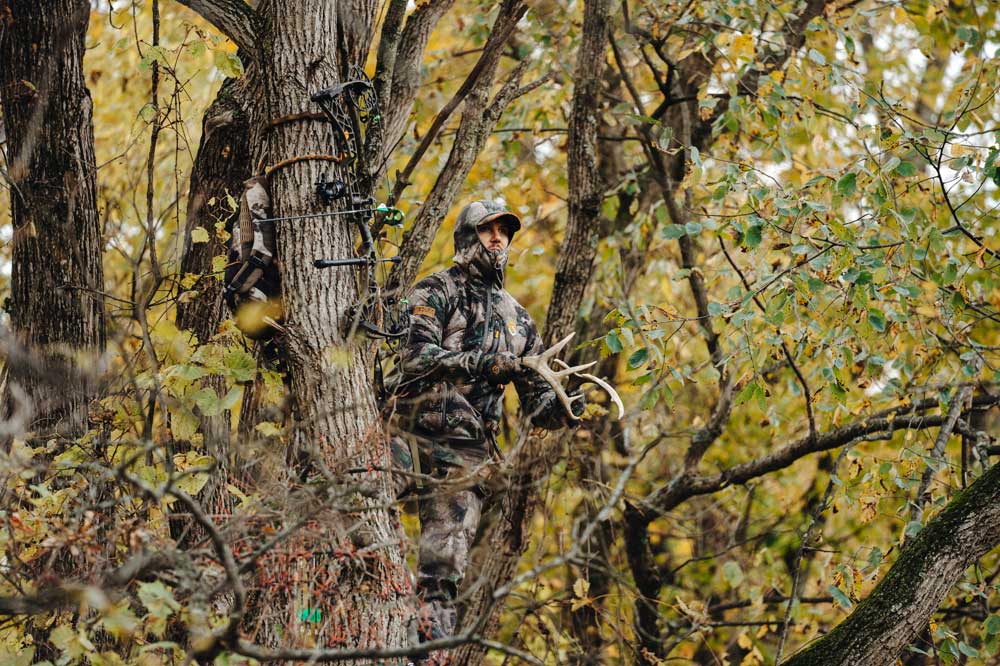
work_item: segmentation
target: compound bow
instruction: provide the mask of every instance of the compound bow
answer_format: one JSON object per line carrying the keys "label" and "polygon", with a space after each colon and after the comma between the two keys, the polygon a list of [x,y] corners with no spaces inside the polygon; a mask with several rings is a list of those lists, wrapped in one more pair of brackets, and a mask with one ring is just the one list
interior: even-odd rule
{"label": "compound bow", "polygon": [[356,256],[347,258],[320,258],[313,261],[315,268],[355,267],[359,301],[348,309],[350,324],[347,332],[349,336],[359,331],[373,338],[383,339],[393,349],[405,335],[408,325],[404,300],[382,294],[375,270],[382,264],[400,262],[399,256],[381,258],[370,224],[377,216],[381,225],[402,226],[403,213],[390,203],[377,205],[371,194],[374,190],[374,179],[379,170],[371,166],[381,155],[383,134],[380,109],[372,82],[360,67],[353,66],[345,82],[312,94],[311,99],[318,104],[334,130],[335,152],[334,161],[347,167],[349,177],[346,181],[341,179],[319,180],[316,185],[317,196],[326,206],[345,199],[348,206],[346,210],[268,219],[263,221],[321,218],[346,215],[357,227],[362,242]]}

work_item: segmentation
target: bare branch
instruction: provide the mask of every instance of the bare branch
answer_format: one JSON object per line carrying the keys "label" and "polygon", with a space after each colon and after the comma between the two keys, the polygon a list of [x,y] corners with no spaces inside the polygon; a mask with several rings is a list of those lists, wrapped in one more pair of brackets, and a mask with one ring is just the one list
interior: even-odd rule
{"label": "bare branch", "polygon": [[252,7],[242,0],[177,0],[182,4],[196,12],[234,42],[240,50],[249,53],[256,53],[257,30],[256,25],[256,13]]}
{"label": "bare branch", "polygon": [[529,62],[524,60],[510,75],[491,103],[487,104],[488,90],[491,86],[492,74],[481,79],[467,100],[460,125],[447,161],[427,198],[420,208],[412,225],[405,234],[401,245],[404,249],[402,260],[391,272],[386,291],[405,291],[410,288],[446,214],[500,116],[519,91],[519,82]]}
{"label": "bare branch", "polygon": [[427,43],[431,34],[441,18],[453,4],[455,0],[436,0],[419,5],[406,20],[405,26],[400,33],[407,0],[391,0],[381,32],[376,70],[375,85],[382,111],[385,136],[384,147],[386,154],[395,146],[407,123],[417,91],[422,81],[420,71]]}
{"label": "bare branch", "polygon": [[[481,56],[462,85],[449,102],[441,109],[401,172],[398,173],[391,199],[398,202],[403,191],[409,184],[409,178],[431,143],[437,138],[446,121],[464,100],[476,90],[481,90],[483,82],[492,83],[504,46],[515,30],[518,22],[528,9],[522,0],[505,0],[499,12]],[[398,79],[401,72],[397,72],[393,79]]]}
{"label": "bare branch", "polygon": [[[957,421],[972,394],[973,386],[966,384],[958,389],[950,401],[946,418],[939,432],[934,445],[930,454],[931,461],[937,461],[943,458],[946,445],[951,435]],[[923,508],[931,498],[928,491],[936,470],[934,462],[929,462],[922,474],[920,483],[911,508],[911,520],[917,520]],[[979,366],[977,361],[976,368],[978,374]]]}
{"label": "bare branch", "polygon": [[[907,415],[897,415],[903,408],[884,410],[854,423],[820,435],[815,438],[806,436],[775,450],[771,453],[712,475],[680,475],[653,493],[647,501],[649,506],[660,513],[672,510],[691,497],[713,493],[729,485],[742,484],[752,479],[789,466],[809,454],[836,448],[866,436],[878,433],[890,434],[904,429],[926,429],[942,425],[947,417],[940,415],[926,415],[918,414],[937,406],[936,398],[915,402]],[[1000,396],[983,395],[973,398],[973,405],[977,407],[1000,404]]]}

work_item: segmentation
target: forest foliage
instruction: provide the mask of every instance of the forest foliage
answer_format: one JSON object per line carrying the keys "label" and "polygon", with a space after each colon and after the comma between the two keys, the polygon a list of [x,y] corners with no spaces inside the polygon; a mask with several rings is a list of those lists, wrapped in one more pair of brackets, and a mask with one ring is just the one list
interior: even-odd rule
{"label": "forest foliage", "polygon": [[[578,356],[596,359],[628,405],[622,425],[607,418],[613,408],[595,391],[585,418],[545,481],[518,583],[506,601],[491,663],[764,664],[789,656],[840,623],[882,580],[903,547],[990,466],[995,447],[1000,353],[1000,100],[996,97],[1000,41],[997,7],[983,1],[829,2],[803,28],[803,43],[782,60],[791,38],[787,28],[809,3],[782,1],[624,2],[612,12],[599,109],[599,156],[604,190],[594,268],[578,318]],[[34,616],[9,615],[0,622],[0,662],[15,664],[167,664],[229,621],[224,607],[198,593],[221,583],[220,567],[204,554],[183,558],[186,547],[170,519],[214,484],[224,510],[265,526],[229,546],[242,557],[266,541],[287,437],[280,372],[260,365],[254,347],[227,318],[211,340],[197,340],[175,324],[177,304],[200,298],[207,280],[218,280],[226,258],[219,255],[209,275],[183,274],[179,262],[188,245],[228,239],[226,217],[184,235],[189,179],[207,109],[224,79],[244,73],[237,49],[194,12],[170,1],[158,6],[159,44],[152,44],[152,5],[136,0],[93,7],[84,64],[93,103],[108,329],[107,353],[81,362],[100,374],[102,396],[89,406],[89,430],[69,443],[4,430],[0,597],[38,600],[57,587],[69,598]],[[450,224],[461,202],[500,198],[525,222],[513,251],[507,289],[543,323],[567,218],[567,138],[582,2],[534,2],[500,68],[526,61],[525,79],[551,78],[510,105],[479,156],[422,268],[423,275],[446,266],[451,258]],[[1000,648],[1000,561],[993,552],[965,571],[903,658],[932,654],[938,663],[991,664]],[[494,3],[460,0],[431,34],[411,119],[393,155],[381,196],[475,62],[492,26]],[[223,480],[200,430],[203,416],[227,418],[238,457],[253,469],[253,483]],[[449,155],[454,119],[431,145],[397,204],[411,220]],[[115,587],[115,569],[139,552],[181,553],[174,572]],[[0,291],[7,291],[13,233],[7,193],[0,205]],[[257,386],[262,418],[240,430],[245,389]],[[308,606],[283,610],[302,638],[320,614]],[[514,444],[517,400],[511,391],[503,446]],[[396,252],[407,224],[387,229],[383,247]],[[220,210],[236,211],[239,192],[220,193]],[[158,134],[151,178],[146,165],[154,126]],[[248,657],[225,652],[214,663],[248,663]],[[160,73],[157,100],[150,98],[152,63]],[[950,412],[960,413],[942,438],[942,423]],[[149,288],[156,289],[144,309],[134,305]],[[406,513],[402,521],[413,538],[416,518]],[[694,81],[689,99],[674,94]]]}

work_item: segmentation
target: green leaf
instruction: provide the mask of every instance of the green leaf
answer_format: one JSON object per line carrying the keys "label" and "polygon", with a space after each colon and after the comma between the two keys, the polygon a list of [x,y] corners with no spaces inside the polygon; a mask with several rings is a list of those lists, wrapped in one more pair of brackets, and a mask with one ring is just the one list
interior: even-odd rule
{"label": "green leaf", "polygon": [[244,69],[239,57],[234,53],[230,53],[223,51],[215,51],[214,58],[214,64],[226,77],[233,78],[239,78],[243,73]]}
{"label": "green leaf", "polygon": [[222,410],[230,410],[241,400],[243,391],[241,387],[237,386],[230,389],[225,396],[221,399],[220,403]]}
{"label": "green leaf", "polygon": [[649,355],[648,348],[644,347],[632,353],[628,360],[628,365],[630,369],[635,369],[646,363]]}
{"label": "green leaf", "polygon": [[909,177],[915,175],[917,172],[917,168],[912,162],[908,161],[903,161],[896,167],[896,171],[900,176]]}
{"label": "green leaf", "polygon": [[692,222],[687,222],[684,226],[685,231],[689,234],[692,235],[699,233],[703,227],[699,222],[691,221]]}
{"label": "green leaf", "polygon": [[202,55],[206,52],[206,45],[204,41],[200,40],[194,42],[190,44],[188,48],[188,52],[191,56],[198,57]]}
{"label": "green leaf", "polygon": [[826,65],[826,59],[824,55],[814,48],[811,48],[808,53],[809,58],[815,63],[821,66]]}
{"label": "green leaf", "polygon": [[846,594],[836,586],[831,584],[828,589],[835,601],[846,610],[850,610],[853,606],[852,602]]}
{"label": "green leaf", "polygon": [[844,196],[851,196],[857,191],[857,174],[853,172],[850,172],[841,177],[837,184],[837,191]]}
{"label": "green leaf", "polygon": [[205,416],[214,416],[219,415],[222,411],[221,404],[218,395],[214,389],[210,387],[204,387],[191,396],[194,402]]}
{"label": "green leaf", "polygon": [[904,531],[905,535],[908,537],[913,537],[920,533],[923,528],[923,524],[918,520],[913,520],[908,523]]}
{"label": "green leaf", "polygon": [[171,407],[169,410],[171,420],[170,425],[170,429],[173,437],[179,440],[190,440],[197,432],[200,426],[200,419],[189,409],[179,402],[176,407]]}
{"label": "green leaf", "polygon": [[890,157],[882,167],[883,171],[892,172],[895,168],[901,164],[900,158],[894,155]]}
{"label": "green leaf", "polygon": [[958,647],[959,651],[963,654],[970,657],[979,657],[979,651],[966,643],[964,641],[960,641]]}
{"label": "green leaf", "polygon": [[159,581],[145,583],[140,583],[138,593],[140,600],[149,612],[148,620],[151,632],[158,636],[162,636],[165,631],[167,618],[175,612],[179,611],[181,606],[174,598],[172,591]]}
{"label": "green leaf", "polygon": [[753,225],[748,228],[743,238],[743,242],[746,247],[750,249],[756,248],[760,245],[762,238],[762,231],[763,225]]}
{"label": "green leaf", "polygon": [[605,339],[605,343],[612,354],[616,354],[623,351],[623,345],[615,330],[608,333]]}
{"label": "green leaf", "polygon": [[664,125],[658,137],[658,146],[661,151],[666,151],[670,149],[670,145],[674,134],[674,130],[672,126]]}
{"label": "green leaf", "polygon": [[741,585],[744,579],[744,574],[739,564],[734,561],[728,561],[722,566],[723,576],[732,589],[736,589]]}
{"label": "green leaf", "polygon": [[156,117],[157,111],[156,107],[149,103],[140,108],[139,115],[143,121],[151,124]]}
{"label": "green leaf", "polygon": [[242,383],[252,381],[256,375],[257,365],[252,355],[245,351],[241,350],[233,350],[225,354],[223,362],[225,367],[231,372],[233,380],[238,383]]}
{"label": "green leaf", "polygon": [[661,234],[665,239],[670,240],[677,239],[686,235],[687,231],[684,226],[671,224],[671,225],[666,226],[662,229]]}
{"label": "green leaf", "polygon": [[734,406],[738,406],[754,397],[758,388],[756,381],[754,381],[746,384],[743,388],[737,395],[734,400]]}
{"label": "green leaf", "polygon": [[956,33],[957,37],[971,46],[977,45],[979,41],[979,32],[974,28],[967,26],[962,26],[957,29]]}
{"label": "green leaf", "polygon": [[876,332],[884,332],[886,329],[886,322],[884,314],[880,311],[876,309],[868,309],[868,323]]}
{"label": "green leaf", "polygon": [[1000,616],[996,615],[991,615],[984,623],[984,628],[987,634],[992,635],[1000,634]]}

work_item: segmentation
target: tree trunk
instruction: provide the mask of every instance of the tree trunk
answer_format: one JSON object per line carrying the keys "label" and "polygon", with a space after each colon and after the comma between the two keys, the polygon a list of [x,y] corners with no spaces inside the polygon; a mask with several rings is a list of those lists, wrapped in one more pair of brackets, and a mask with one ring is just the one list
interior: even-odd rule
{"label": "tree trunk", "polygon": [[[241,79],[226,79],[203,119],[201,140],[191,172],[181,267],[182,277],[197,276],[197,281],[190,288],[197,291],[197,298],[183,299],[177,305],[177,328],[190,330],[202,344],[213,336],[225,315],[221,275],[213,274],[212,257],[225,254],[228,246],[217,233],[217,225],[222,224],[227,228],[237,213],[232,204],[238,205],[244,182],[251,175],[249,125],[246,108],[247,82]],[[208,231],[208,242],[194,243],[191,232],[200,227]]]}
{"label": "tree trunk", "polygon": [[827,635],[783,663],[787,666],[833,666],[837,665],[872,666],[894,663],[899,652],[917,637],[950,589],[956,584],[967,568],[1000,543],[1000,465],[996,465],[960,494],[905,547],[896,562],[868,597],[842,622]]}
{"label": "tree trunk", "polygon": [[24,417],[23,406],[32,409],[23,429],[49,433],[58,431],[70,436],[85,429],[88,402],[94,391],[94,376],[77,370],[74,354],[82,351],[94,355],[103,351],[105,342],[103,299],[102,241],[96,205],[95,165],[91,99],[82,74],[85,38],[91,4],[85,0],[0,0],[0,18],[4,23],[0,46],[0,93],[8,141],[13,227],[12,295],[5,305],[24,354],[9,355],[3,408],[7,416]]}
{"label": "tree trunk", "polygon": [[[283,337],[289,370],[293,423],[291,455],[301,477],[327,478],[340,495],[296,544],[302,553],[291,575],[291,597],[281,596],[273,603],[264,599],[256,611],[284,613],[266,620],[263,641],[288,647],[291,642],[321,646],[381,647],[405,644],[413,593],[401,544],[404,540],[387,475],[373,472],[352,474],[346,470],[385,466],[387,448],[377,416],[372,382],[370,345],[344,338],[350,319],[347,309],[358,300],[354,268],[315,269],[312,260],[321,257],[351,257],[359,239],[354,225],[347,216],[318,219],[280,220],[277,225],[277,253],[282,273],[286,333]],[[360,61],[344,59],[367,51],[376,3],[353,7],[316,0],[262,4],[261,22],[269,31],[261,40],[260,72],[265,99],[259,126],[266,129],[264,164],[287,164],[269,173],[273,216],[305,215],[323,209],[314,189],[318,180],[333,175],[351,183],[347,165],[306,157],[334,153],[332,126],[321,119],[286,120],[291,116],[316,109],[308,94],[339,82],[348,66]],[[303,626],[301,617],[311,618],[313,626]],[[335,579],[334,589],[321,588]]]}

